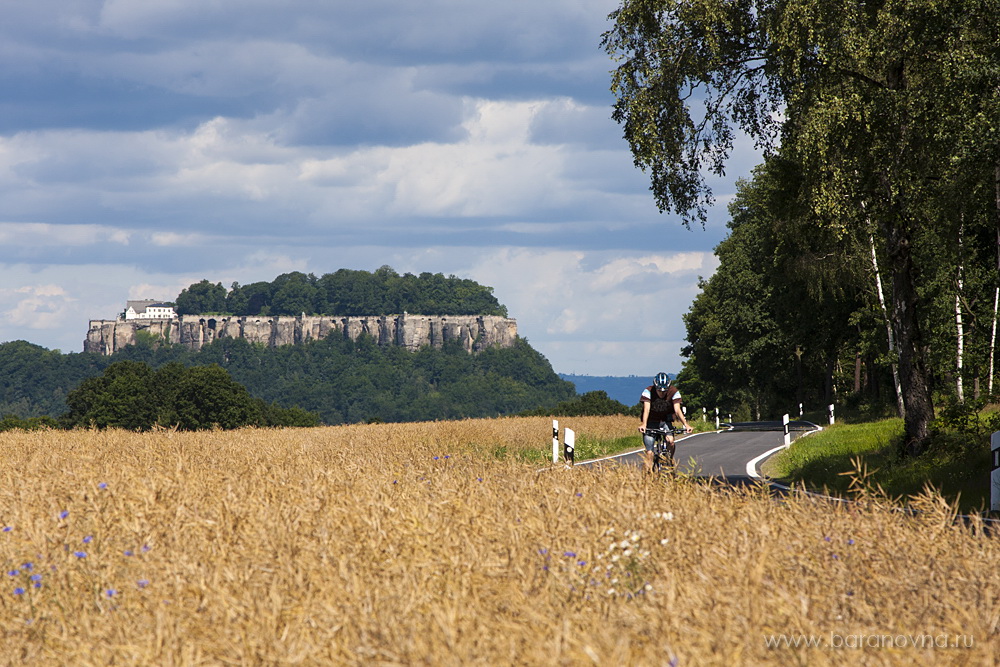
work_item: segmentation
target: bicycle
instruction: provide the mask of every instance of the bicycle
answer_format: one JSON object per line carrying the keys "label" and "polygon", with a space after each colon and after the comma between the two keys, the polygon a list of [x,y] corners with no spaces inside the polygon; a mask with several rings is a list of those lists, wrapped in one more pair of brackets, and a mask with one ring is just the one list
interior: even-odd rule
{"label": "bicycle", "polygon": [[663,466],[668,470],[673,470],[675,465],[674,457],[675,447],[675,441],[669,441],[667,436],[675,436],[686,433],[685,428],[677,428],[670,426],[665,429],[652,428],[646,427],[645,434],[652,435],[654,439],[652,452],[653,456],[653,473],[658,472]]}

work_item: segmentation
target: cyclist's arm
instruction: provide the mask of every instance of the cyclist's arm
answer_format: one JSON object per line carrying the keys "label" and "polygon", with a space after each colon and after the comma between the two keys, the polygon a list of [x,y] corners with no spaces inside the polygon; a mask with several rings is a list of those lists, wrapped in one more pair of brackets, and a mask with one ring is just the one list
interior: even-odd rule
{"label": "cyclist's arm", "polygon": [[681,408],[681,400],[677,400],[673,402],[674,411],[675,415],[680,422],[684,425],[685,431],[690,432],[693,430],[687,422],[685,417]]}
{"label": "cyclist's arm", "polygon": [[641,402],[642,409],[642,413],[639,431],[644,433],[647,425],[647,422],[650,410],[650,402],[646,401]]}

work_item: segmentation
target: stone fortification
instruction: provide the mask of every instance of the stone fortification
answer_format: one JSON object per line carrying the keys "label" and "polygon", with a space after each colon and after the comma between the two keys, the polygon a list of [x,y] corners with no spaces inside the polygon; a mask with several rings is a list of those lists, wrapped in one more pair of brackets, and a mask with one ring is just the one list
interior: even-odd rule
{"label": "stone fortification", "polygon": [[447,341],[458,340],[469,353],[490,347],[511,347],[517,338],[516,320],[495,316],[438,316],[405,314],[400,315],[339,317],[331,316],[231,316],[182,315],[171,319],[91,320],[83,351],[109,355],[123,347],[135,344],[138,332],[143,331],[172,343],[179,343],[196,350],[220,338],[242,338],[271,347],[294,344],[336,336],[355,340],[366,332],[381,346],[400,346],[412,351],[425,346],[441,347]]}

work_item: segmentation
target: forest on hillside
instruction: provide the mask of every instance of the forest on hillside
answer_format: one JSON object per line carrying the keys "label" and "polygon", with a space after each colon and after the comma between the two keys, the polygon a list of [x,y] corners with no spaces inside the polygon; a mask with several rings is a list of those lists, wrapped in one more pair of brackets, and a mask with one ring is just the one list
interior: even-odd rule
{"label": "forest on hillside", "polygon": [[[366,334],[356,341],[330,338],[298,345],[270,348],[234,338],[220,339],[196,352],[182,346],[145,339],[110,356],[87,353],[64,354],[21,341],[0,344],[0,416],[12,415],[20,418],[59,417],[67,412],[66,397],[83,383],[102,374],[113,364],[129,361],[146,365],[151,369],[139,379],[163,383],[181,373],[153,373],[172,365],[193,368],[217,366],[255,398],[279,408],[304,410],[314,414],[325,424],[416,421],[506,415],[553,406],[577,397],[572,384],[557,377],[548,361],[522,338],[511,348],[492,348],[470,355],[457,343],[438,348],[426,347],[413,353],[398,347],[380,347]],[[197,391],[195,384],[189,383],[187,391]]]}
{"label": "forest on hillside", "polygon": [[244,285],[234,282],[228,290],[220,283],[213,283],[205,279],[184,289],[176,298],[175,311],[179,314],[223,314],[237,316],[279,315],[321,315],[344,316],[400,314],[405,313],[444,315],[493,315],[507,317],[507,309],[496,298],[491,287],[481,285],[471,280],[435,273],[399,274],[388,265],[373,271],[342,269],[318,277],[300,272],[282,274],[270,282],[256,282]]}
{"label": "forest on hillside", "polygon": [[753,139],[766,155],[731,205],[730,235],[716,250],[720,264],[687,313],[687,358],[679,378],[687,399],[706,404],[737,405],[746,417],[796,411],[796,402],[814,410],[836,401],[904,417],[905,451],[917,455],[927,447],[937,404],[976,404],[996,393],[996,335],[1000,276],[1000,0],[969,0],[961,3],[804,1],[796,3],[740,2],[658,3],[624,0],[602,42],[617,65],[612,74],[615,112],[638,166],[647,171],[658,209],[678,213],[687,224],[704,223],[712,195],[705,175],[722,173],[740,132]]}

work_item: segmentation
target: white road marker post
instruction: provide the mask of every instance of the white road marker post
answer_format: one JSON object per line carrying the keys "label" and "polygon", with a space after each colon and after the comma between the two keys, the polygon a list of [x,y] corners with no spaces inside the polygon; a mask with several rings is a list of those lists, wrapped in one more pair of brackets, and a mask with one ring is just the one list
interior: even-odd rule
{"label": "white road marker post", "polygon": [[706,412],[707,412],[705,407],[703,407],[702,410],[703,414],[702,419],[703,423],[707,421],[707,416]]}
{"label": "white road marker post", "polygon": [[787,413],[783,415],[783,424],[784,444],[787,448],[791,444],[789,422],[789,416]]}
{"label": "white road marker post", "polygon": [[720,425],[719,410],[717,406],[715,409],[715,429],[718,430],[720,429]]}
{"label": "white road marker post", "polygon": [[558,463],[559,459],[558,423],[557,419],[552,421],[552,463]]}
{"label": "white road marker post", "polygon": [[564,459],[570,466],[574,465],[575,447],[575,432],[569,428],[565,428],[564,433]]}
{"label": "white road marker post", "polygon": [[991,511],[1000,511],[1000,432],[994,432],[991,437],[992,464],[991,469]]}
{"label": "white road marker post", "polygon": [[832,425],[835,423],[834,404],[829,404],[828,406],[829,424]]}
{"label": "white road marker post", "polygon": [[799,417],[802,418],[804,414],[803,408],[803,404],[801,403],[799,403]]}

